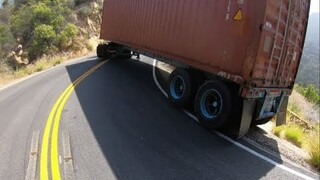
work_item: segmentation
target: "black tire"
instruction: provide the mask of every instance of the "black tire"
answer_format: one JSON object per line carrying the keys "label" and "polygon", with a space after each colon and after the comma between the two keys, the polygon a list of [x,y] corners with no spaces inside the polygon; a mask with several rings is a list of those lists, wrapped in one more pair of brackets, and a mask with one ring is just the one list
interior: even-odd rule
{"label": "black tire", "polygon": [[222,82],[216,80],[212,80],[204,83],[199,89],[195,98],[194,105],[195,113],[203,125],[211,129],[219,129],[224,127],[227,123],[231,116],[231,111],[232,107],[231,102],[231,93],[228,87]]}
{"label": "black tire", "polygon": [[108,56],[107,50],[108,46],[107,44],[100,44],[97,46],[96,53],[98,58],[107,58]]}
{"label": "black tire", "polygon": [[132,55],[130,50],[126,49],[124,49],[121,54],[120,57],[122,59],[128,59],[132,58]]}
{"label": "black tire", "polygon": [[187,70],[181,68],[177,68],[171,73],[169,77],[168,90],[168,94],[169,100],[174,106],[184,108],[182,107],[186,107],[190,105],[195,93],[194,92],[194,86],[193,81],[190,74]]}
{"label": "black tire", "polygon": [[269,122],[273,117],[268,117],[270,118],[265,118],[258,120],[253,119],[251,122],[251,126],[255,126],[265,124]]}

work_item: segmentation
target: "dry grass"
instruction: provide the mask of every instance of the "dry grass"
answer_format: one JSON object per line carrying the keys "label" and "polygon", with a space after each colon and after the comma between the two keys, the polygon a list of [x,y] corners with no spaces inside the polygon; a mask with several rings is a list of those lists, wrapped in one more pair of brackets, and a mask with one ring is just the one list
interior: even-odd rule
{"label": "dry grass", "polygon": [[86,44],[86,48],[90,51],[94,51],[97,49],[94,49],[98,46],[99,42],[98,39],[100,38],[94,37],[93,37],[89,39]]}
{"label": "dry grass", "polygon": [[274,127],[273,128],[273,132],[276,136],[280,137],[284,137],[284,135],[282,133],[284,132],[285,126],[283,125],[282,126]]}
{"label": "dry grass", "polygon": [[4,84],[11,80],[10,77],[12,73],[10,70],[10,69],[5,63],[1,62],[0,63],[0,85],[3,84]]}
{"label": "dry grass", "polygon": [[[297,122],[288,120],[286,121],[292,123],[287,125],[273,128],[274,134],[278,136],[286,139],[291,142],[295,145],[304,149],[309,153],[310,157],[311,158],[306,161],[315,167],[320,171],[320,126],[318,118],[320,114],[314,113],[318,116],[311,116],[314,109],[313,107],[309,105],[307,101],[302,98],[299,94],[295,92],[294,95],[289,102],[288,108],[296,114],[303,118],[305,117],[309,120],[308,124],[308,128],[302,128],[305,126],[298,125]],[[292,114],[288,113],[287,116],[289,119]],[[315,113],[317,110],[315,108]]]}
{"label": "dry grass", "polygon": [[43,70],[47,69],[53,66],[53,62],[55,62],[50,60],[52,59],[40,59],[34,63],[27,66],[19,69],[14,72],[13,76],[16,78],[22,78],[22,77],[30,75],[34,73],[39,72]]}
{"label": "dry grass", "polygon": [[56,57],[58,58],[53,59],[53,66],[55,66],[61,64],[63,60],[64,59],[60,57]]}
{"label": "dry grass", "polygon": [[320,135],[320,124],[318,124],[317,126],[316,124],[315,130],[309,133],[304,143],[304,147],[309,153],[310,157],[309,162],[314,166],[320,171]]}
{"label": "dry grass", "polygon": [[85,55],[86,55],[93,52],[89,50],[84,50],[80,51],[66,54],[62,54],[55,56],[45,56],[42,58],[38,60],[33,63],[26,66],[18,69],[14,71],[7,66],[6,64],[2,63],[0,63],[0,88],[5,85],[17,79],[19,79],[32,74],[38,72],[45,70],[58,65],[67,60]]}
{"label": "dry grass", "polygon": [[308,120],[314,122],[320,122],[320,110],[319,106],[315,106],[311,103],[309,102],[301,95],[296,91],[294,90],[292,93],[292,94],[289,99],[289,104],[288,108],[294,112],[302,118],[303,118],[306,120]]}
{"label": "dry grass", "polygon": [[320,171],[320,124],[318,124],[311,130],[304,132],[303,128],[297,125],[293,124],[288,124],[290,125],[284,125],[276,127],[273,127],[273,133],[277,136],[281,138],[285,139],[297,146],[304,149],[309,153],[310,157],[307,161],[315,167]]}
{"label": "dry grass", "polygon": [[279,137],[287,139],[289,141],[299,147],[301,147],[302,144],[304,139],[304,133],[302,127],[301,127],[297,125],[282,125],[284,126],[274,127],[273,130],[274,134]]}
{"label": "dry grass", "polygon": [[294,144],[299,147],[301,147],[302,143],[303,143],[304,135],[303,130],[300,126],[296,125],[290,125],[286,128],[285,133],[285,138]]}
{"label": "dry grass", "polygon": [[299,105],[291,101],[289,101],[288,105],[288,109],[295,113],[296,114],[301,117],[304,116],[303,113],[302,109],[299,107]]}

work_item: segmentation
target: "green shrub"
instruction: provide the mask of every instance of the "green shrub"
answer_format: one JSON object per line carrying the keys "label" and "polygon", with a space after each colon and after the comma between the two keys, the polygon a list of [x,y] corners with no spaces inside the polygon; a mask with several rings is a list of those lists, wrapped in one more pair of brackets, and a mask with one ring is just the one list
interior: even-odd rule
{"label": "green shrub", "polygon": [[294,89],[302,95],[309,101],[315,104],[319,105],[320,103],[320,89],[311,84],[310,84],[307,86],[306,87],[302,85],[298,84],[296,84],[294,88]]}
{"label": "green shrub", "polygon": [[286,139],[299,147],[301,147],[303,141],[304,135],[303,130],[300,126],[296,125],[281,125],[283,126],[273,127],[273,132],[276,136],[286,138]]}
{"label": "green shrub", "polygon": [[[56,34],[61,34],[66,20],[64,18],[70,10],[65,6],[63,6],[67,3],[63,0],[29,0],[29,1],[16,10],[12,16],[10,20],[10,26],[14,36],[17,38],[22,37],[22,42],[21,42],[24,47],[28,47],[29,56],[29,60],[32,62],[36,58],[47,52],[51,51],[53,52],[57,50],[56,46],[59,45],[60,40]],[[73,30],[71,33],[67,33],[67,37],[71,34],[72,36]]]}
{"label": "green shrub", "polygon": [[34,33],[34,38],[32,44],[32,45],[29,50],[29,58],[32,59],[36,58],[45,53],[53,46],[53,43],[56,37],[56,32],[55,32],[53,27],[49,25],[45,25],[43,24],[36,27]]}
{"label": "green shrub", "polygon": [[319,88],[318,90],[315,86],[311,85],[308,85],[306,88],[304,96],[309,100],[314,103],[319,104],[320,102],[319,103],[320,97],[320,93]]}
{"label": "green shrub", "polygon": [[15,40],[10,30],[7,26],[0,24],[0,61],[4,58],[9,51],[13,48],[15,44]]}
{"label": "green shrub", "polygon": [[82,19],[84,19],[91,16],[93,13],[93,9],[89,6],[85,6],[81,7],[78,11],[79,17]]}
{"label": "green shrub", "polygon": [[61,31],[62,28],[64,23],[65,23],[65,19],[62,15],[58,15],[51,23],[55,30],[56,31],[58,32]]}
{"label": "green shrub", "polygon": [[94,0],[74,0],[75,7],[76,6],[78,6],[85,3],[91,2]]}
{"label": "green shrub", "polygon": [[276,136],[280,137],[282,132],[284,131],[285,127],[284,125],[281,126],[273,127],[273,131]]}
{"label": "green shrub", "polygon": [[23,41],[24,40],[28,40],[33,33],[34,27],[34,26],[32,23],[31,24],[33,15],[32,16],[33,7],[25,5],[23,5],[19,10],[15,11],[15,13],[11,16],[10,21],[10,27],[12,34],[16,37],[21,37]]}
{"label": "green shrub", "polygon": [[35,28],[34,37],[34,39],[38,42],[36,43],[47,44],[51,44],[54,39],[56,35],[56,34],[53,27],[49,25],[41,24],[43,25],[40,25]]}
{"label": "green shrub", "polygon": [[64,34],[70,37],[70,38],[74,38],[78,33],[78,29],[74,24],[68,23],[64,30],[61,32]]}
{"label": "green shrub", "polygon": [[296,125],[292,125],[288,126],[285,130],[285,138],[287,139],[299,147],[301,147],[303,140],[303,130],[300,126]]}
{"label": "green shrub", "polygon": [[59,39],[59,46],[61,50],[64,50],[68,48],[73,46],[73,42],[78,33],[78,29],[74,24],[68,23],[64,29],[61,33]]}
{"label": "green shrub", "polygon": [[55,14],[53,10],[44,3],[41,2],[36,5],[34,5],[34,8],[32,14],[32,23],[34,26],[38,26],[42,24],[49,24],[51,25],[55,18]]}
{"label": "green shrub", "polygon": [[65,38],[65,39],[69,39],[72,40],[76,37],[78,33],[78,29],[74,24],[68,23],[64,29],[61,33],[61,36]]}

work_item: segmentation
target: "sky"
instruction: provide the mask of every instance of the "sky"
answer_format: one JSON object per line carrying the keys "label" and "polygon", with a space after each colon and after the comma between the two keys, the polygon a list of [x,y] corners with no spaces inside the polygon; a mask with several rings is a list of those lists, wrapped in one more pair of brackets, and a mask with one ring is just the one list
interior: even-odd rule
{"label": "sky", "polygon": [[319,13],[319,2],[320,0],[311,0],[311,4],[310,13],[317,13],[315,12]]}

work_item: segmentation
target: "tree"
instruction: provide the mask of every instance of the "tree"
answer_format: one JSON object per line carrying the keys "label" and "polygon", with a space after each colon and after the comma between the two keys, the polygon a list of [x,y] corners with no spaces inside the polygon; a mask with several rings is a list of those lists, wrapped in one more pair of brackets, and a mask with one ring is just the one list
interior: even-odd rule
{"label": "tree", "polygon": [[[56,47],[59,43],[59,38],[64,28],[65,21],[64,17],[68,15],[69,9],[64,6],[64,0],[29,0],[27,4],[22,4],[20,8],[14,12],[10,20],[10,24],[11,30],[15,37],[22,39],[21,43],[24,47],[28,47],[29,53],[28,52],[29,60],[32,61],[38,57],[47,52],[51,49]],[[42,32],[47,32],[50,37],[44,37],[45,34],[42,34]],[[59,36],[55,35],[59,33]]]}
{"label": "tree", "polygon": [[31,60],[31,61],[35,59],[45,53],[49,51],[54,45],[54,41],[56,37],[56,32],[55,32],[53,27],[49,25],[41,24],[35,28],[33,41],[29,49],[29,57]]}

